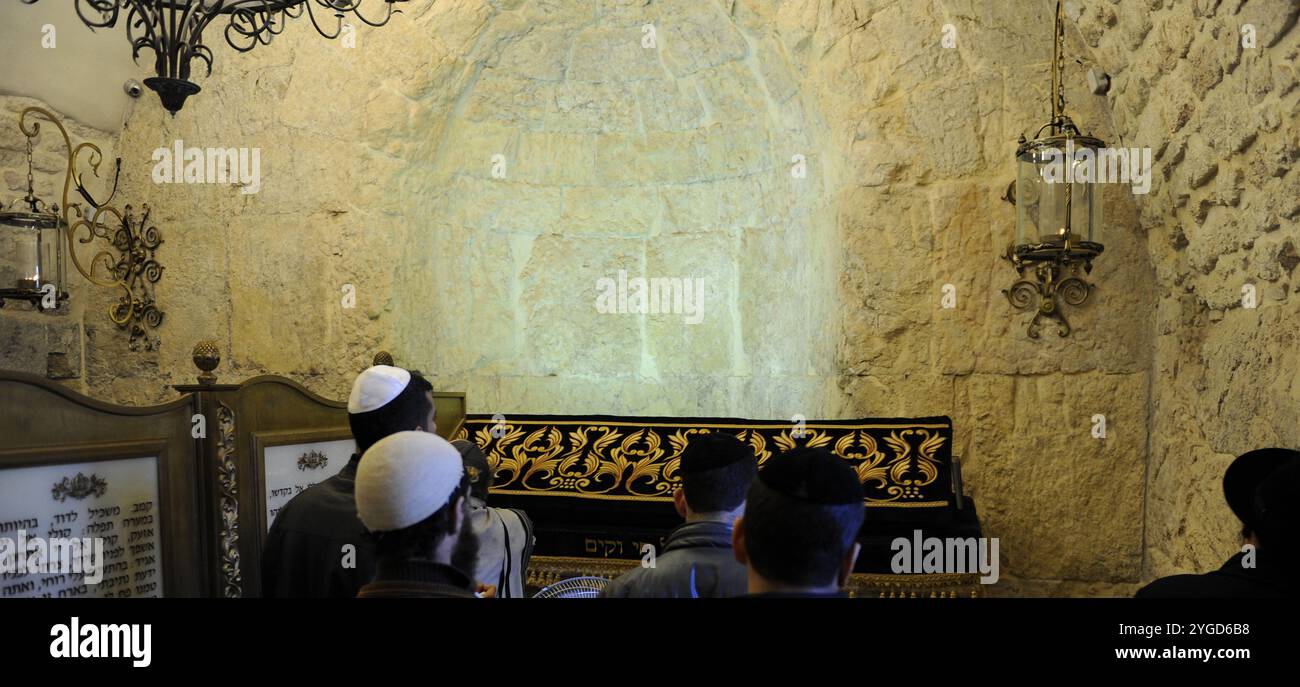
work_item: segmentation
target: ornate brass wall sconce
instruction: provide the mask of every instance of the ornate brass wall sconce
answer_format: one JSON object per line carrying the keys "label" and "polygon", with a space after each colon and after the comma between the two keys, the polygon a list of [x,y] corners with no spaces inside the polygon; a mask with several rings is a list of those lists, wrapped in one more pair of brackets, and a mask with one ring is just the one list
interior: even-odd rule
{"label": "ornate brass wall sconce", "polygon": [[[1062,304],[1080,306],[1087,300],[1093,287],[1084,278],[1092,269],[1092,260],[1105,249],[1097,239],[1101,226],[1101,188],[1096,175],[1082,170],[1099,158],[1098,153],[1107,145],[1099,139],[1083,134],[1064,112],[1064,18],[1061,2],[1056,4],[1052,84],[1052,120],[1041,128],[1032,141],[1021,136],[1016,155],[1018,173],[1013,192],[1008,188],[1007,199],[1017,207],[1017,236],[1004,255],[1022,278],[1003,291],[1011,305],[1018,310],[1036,310],[1026,332],[1032,338],[1038,338],[1041,319],[1055,320],[1060,337],[1068,336],[1072,329],[1061,308]],[[1033,280],[1024,277],[1028,271]]]}
{"label": "ornate brass wall sconce", "polygon": [[[150,223],[150,209],[144,205],[138,215],[129,204],[121,211],[109,204],[116,192],[121,159],[117,159],[112,192],[103,202],[97,201],[84,185],[77,161],[86,152],[90,168],[97,177],[103,153],[94,143],[84,142],[74,147],[64,126],[49,110],[30,106],[19,115],[19,128],[27,140],[28,194],[0,211],[0,240],[12,243],[13,266],[18,273],[12,284],[0,284],[0,308],[6,300],[28,301],[40,310],[55,310],[68,299],[64,252],[78,272],[94,285],[121,290],[122,296],[107,310],[110,320],[130,333],[132,349],[163,321],[163,312],[156,307],[152,290],[162,275],[163,268],[154,255],[162,240],[158,229]],[[68,154],[61,203],[49,204],[35,196],[33,176],[33,147],[41,126],[38,116],[54,126],[61,135]],[[77,244],[89,244],[100,238],[106,244],[84,264],[77,253]],[[85,210],[71,195],[74,188],[86,204]]]}

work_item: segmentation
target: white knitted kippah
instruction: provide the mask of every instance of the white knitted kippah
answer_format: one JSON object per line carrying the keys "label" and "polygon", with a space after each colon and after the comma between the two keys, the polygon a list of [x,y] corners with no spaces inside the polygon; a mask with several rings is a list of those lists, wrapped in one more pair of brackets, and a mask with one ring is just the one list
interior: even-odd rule
{"label": "white knitted kippah", "polygon": [[374,533],[403,529],[424,520],[447,504],[464,473],[463,461],[458,451],[444,439],[434,434],[421,431],[404,431],[387,436],[374,444],[363,454],[357,469],[355,485],[355,498],[359,517],[367,529]]}
{"label": "white knitted kippah", "polygon": [[401,368],[384,365],[377,365],[364,370],[354,381],[348,401],[348,413],[353,414],[368,412],[382,407],[393,400],[407,387],[411,379],[410,372]]}

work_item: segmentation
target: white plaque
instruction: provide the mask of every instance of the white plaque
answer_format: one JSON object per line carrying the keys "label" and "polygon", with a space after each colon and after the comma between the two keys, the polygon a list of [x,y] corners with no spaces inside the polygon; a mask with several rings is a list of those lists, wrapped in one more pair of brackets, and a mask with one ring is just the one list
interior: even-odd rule
{"label": "white plaque", "polygon": [[158,457],[136,458],[0,469],[0,597],[159,597],[163,595],[160,507],[158,501]]}
{"label": "white plaque", "polygon": [[266,508],[266,525],[268,529],[281,508],[293,497],[315,484],[335,475],[347,465],[355,449],[355,442],[351,439],[271,446],[264,448],[264,477]]}

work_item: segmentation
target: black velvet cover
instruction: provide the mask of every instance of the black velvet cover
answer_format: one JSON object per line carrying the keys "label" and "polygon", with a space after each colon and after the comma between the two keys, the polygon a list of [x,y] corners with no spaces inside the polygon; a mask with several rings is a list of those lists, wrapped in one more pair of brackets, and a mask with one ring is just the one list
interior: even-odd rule
{"label": "black velvet cover", "polygon": [[[538,555],[614,558],[642,558],[645,543],[659,549],[664,536],[681,521],[672,504],[672,494],[680,483],[680,455],[691,435],[704,432],[730,432],[755,449],[760,465],[773,455],[798,446],[824,447],[850,462],[863,482],[868,519],[863,531],[863,544],[909,534],[918,527],[941,536],[961,520],[952,488],[951,420],[946,417],[806,421],[801,427],[789,422],[717,418],[519,415],[496,420],[491,415],[468,415],[459,436],[477,443],[487,456],[494,476],[490,503],[526,510],[536,525]],[[879,562],[863,560],[860,570],[879,569]]]}

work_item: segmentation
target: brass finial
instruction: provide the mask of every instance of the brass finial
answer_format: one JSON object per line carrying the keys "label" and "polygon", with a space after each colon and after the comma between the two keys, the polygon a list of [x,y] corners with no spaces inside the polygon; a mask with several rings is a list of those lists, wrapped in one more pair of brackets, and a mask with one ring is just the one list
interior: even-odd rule
{"label": "brass finial", "polygon": [[216,382],[217,376],[211,372],[218,366],[221,358],[216,342],[211,340],[204,340],[197,343],[192,352],[192,359],[195,365],[202,373],[198,377],[199,384],[210,385]]}

